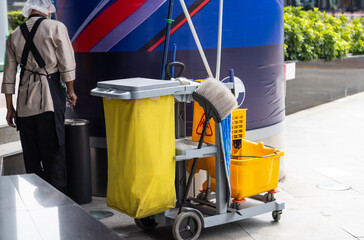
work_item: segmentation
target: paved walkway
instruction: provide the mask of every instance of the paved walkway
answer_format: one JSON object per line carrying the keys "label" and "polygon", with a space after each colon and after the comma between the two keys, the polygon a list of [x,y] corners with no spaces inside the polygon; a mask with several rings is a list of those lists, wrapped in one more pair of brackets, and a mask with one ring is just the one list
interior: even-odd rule
{"label": "paved walkway", "polygon": [[[281,192],[276,196],[286,202],[286,208],[279,223],[273,222],[270,214],[261,215],[253,218],[230,224],[203,230],[200,239],[238,239],[273,240],[312,239],[342,240],[357,239],[364,240],[364,157],[360,151],[363,146],[364,126],[364,92],[343,99],[306,110],[287,116],[285,123],[285,165],[286,179],[280,183]],[[159,227],[152,232],[145,232],[136,227],[133,220],[127,216],[107,208],[105,202],[105,198],[94,197],[93,203],[83,206],[88,210],[106,210],[113,211],[115,215],[101,221],[127,239],[173,239],[170,227]],[[347,185],[351,189],[344,191],[333,191],[320,189],[317,185],[340,186],[339,184]],[[5,110],[3,104],[3,97],[0,98],[0,110]],[[0,111],[0,126],[4,116],[4,111]]]}
{"label": "paved walkway", "polygon": [[[364,240],[364,157],[361,152],[363,145],[362,141],[364,134],[364,92],[343,99],[290,115],[285,120],[285,165],[286,179],[280,183],[281,192],[276,197],[285,201],[286,207],[279,223],[273,222],[270,214],[266,214],[234,223],[202,230],[201,239],[206,239],[287,240],[308,240],[350,240],[357,239]],[[92,204],[84,205],[87,210],[106,210],[113,211],[115,215],[101,221],[127,239],[173,239],[170,227],[159,227],[151,232],[143,232],[135,226],[133,219],[110,209],[106,207],[105,199],[95,197]],[[319,189],[318,185],[337,187],[342,186],[336,184],[342,184],[350,186],[350,190],[342,191],[334,191]]]}

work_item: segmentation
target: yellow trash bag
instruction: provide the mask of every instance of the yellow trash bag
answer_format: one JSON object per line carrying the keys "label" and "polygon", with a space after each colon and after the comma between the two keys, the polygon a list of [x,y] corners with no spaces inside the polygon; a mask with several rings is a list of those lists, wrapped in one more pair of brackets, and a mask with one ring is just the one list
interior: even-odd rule
{"label": "yellow trash bag", "polygon": [[176,199],[175,192],[175,147],[174,96],[163,96],[157,99],[120,100],[116,99],[108,100],[104,98],[104,107],[106,128],[108,159],[108,175],[107,198],[107,205],[134,218],[142,218],[159,213],[171,208],[174,208]]}

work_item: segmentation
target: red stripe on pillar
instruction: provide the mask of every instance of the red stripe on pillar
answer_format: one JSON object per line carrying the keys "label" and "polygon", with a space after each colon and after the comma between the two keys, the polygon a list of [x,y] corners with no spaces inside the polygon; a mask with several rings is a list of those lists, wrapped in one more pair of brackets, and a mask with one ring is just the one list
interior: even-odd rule
{"label": "red stripe on pillar", "polygon": [[74,50],[77,52],[87,52],[91,49],[110,32],[142,6],[147,0],[118,0],[111,5],[104,11],[93,21],[85,28],[73,43]]}
{"label": "red stripe on pillar", "polygon": [[[210,0],[206,0],[200,4],[195,10],[190,13],[190,16],[191,18],[203,8]],[[185,18],[170,30],[170,36],[182,26],[187,22],[187,19]],[[155,50],[160,44],[164,42],[165,38],[165,36],[164,36],[146,51],[149,51],[147,52]]]}

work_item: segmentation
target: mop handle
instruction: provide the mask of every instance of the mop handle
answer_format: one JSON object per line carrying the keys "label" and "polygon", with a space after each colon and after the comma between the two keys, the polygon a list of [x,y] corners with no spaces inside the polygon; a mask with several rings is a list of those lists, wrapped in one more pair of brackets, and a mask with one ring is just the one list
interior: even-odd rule
{"label": "mop handle", "polygon": [[[194,158],[193,164],[191,170],[187,183],[184,193],[183,198],[179,207],[179,211],[178,214],[180,214],[182,210],[183,203],[186,201],[187,197],[194,175],[196,167],[198,160],[198,158]],[[209,117],[211,112],[211,108],[210,111],[207,116],[206,114],[205,117],[205,121],[198,145],[197,149],[201,149],[204,141],[204,139],[209,121],[210,121],[211,117]]]}
{"label": "mop handle", "polygon": [[186,6],[184,0],[180,0],[181,5],[186,18],[193,36],[196,44],[198,48],[200,55],[203,61],[205,67],[210,78],[213,78],[213,75],[210,68],[205,55],[204,53],[200,42],[193,24]]}
{"label": "mop handle", "polygon": [[218,43],[217,50],[216,75],[216,80],[220,80],[220,75],[221,61],[221,57],[222,39],[222,28],[223,10],[223,0],[220,0],[219,3],[219,15],[218,32]]}

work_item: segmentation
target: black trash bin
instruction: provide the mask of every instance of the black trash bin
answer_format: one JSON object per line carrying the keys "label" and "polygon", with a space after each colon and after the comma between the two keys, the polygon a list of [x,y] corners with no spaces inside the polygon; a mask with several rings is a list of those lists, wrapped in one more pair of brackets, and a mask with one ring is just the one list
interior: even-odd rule
{"label": "black trash bin", "polygon": [[73,200],[79,204],[86,204],[92,201],[91,172],[90,147],[89,140],[88,121],[83,119],[65,119],[65,141],[67,164],[67,195]]}

